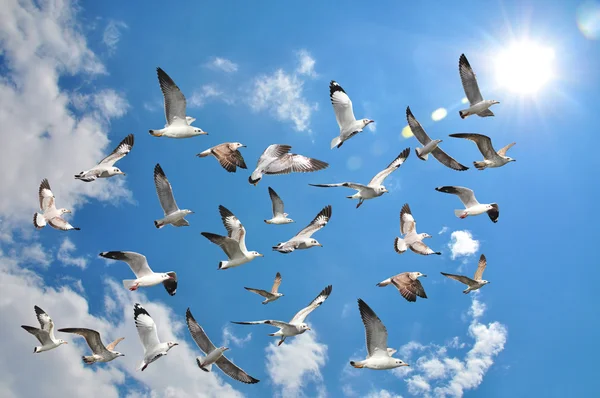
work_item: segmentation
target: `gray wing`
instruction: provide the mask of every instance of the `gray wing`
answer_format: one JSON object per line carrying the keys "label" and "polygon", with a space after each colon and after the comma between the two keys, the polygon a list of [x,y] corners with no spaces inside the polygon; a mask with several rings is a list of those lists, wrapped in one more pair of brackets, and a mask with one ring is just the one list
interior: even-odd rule
{"label": "gray wing", "polygon": [[207,355],[216,349],[215,345],[211,341],[208,337],[203,329],[197,322],[193,316],[189,308],[186,311],[186,322],[191,335],[193,339],[200,349]]}
{"label": "gray wing", "polygon": [[441,272],[441,274],[451,279],[457,280],[458,281],[464,284],[469,286],[475,283],[476,282],[466,276],[451,274]]}
{"label": "gray wing", "polygon": [[162,283],[165,288],[167,292],[170,296],[174,296],[176,293],[177,287],[178,285],[177,276],[175,272],[167,272],[167,274],[173,278],[165,280]]}
{"label": "gray wing", "polygon": [[165,216],[170,214],[178,210],[178,207],[175,201],[173,193],[172,188],[161,166],[157,163],[154,170],[154,180],[157,193],[161,206],[163,209]]}
{"label": "gray wing", "polygon": [[34,308],[38,321],[42,330],[49,333],[52,336],[54,336],[54,325],[53,321],[49,315],[42,309],[36,305],[35,304]]}
{"label": "gray wing", "polygon": [[249,375],[244,371],[240,368],[234,364],[227,358],[223,354],[214,364],[219,367],[224,373],[235,380],[248,384],[255,384],[261,381]]}
{"label": "gray wing", "polygon": [[113,151],[113,152],[99,162],[98,164],[104,164],[108,166],[112,166],[119,160],[126,156],[131,150],[134,144],[134,134],[130,134],[126,137],[125,137]]}
{"label": "gray wing", "polygon": [[476,271],[474,276],[474,280],[481,280],[482,276],[487,264],[486,258],[484,254],[483,253],[480,257],[477,270]]}
{"label": "gray wing", "polygon": [[25,325],[21,325],[22,328],[34,336],[41,343],[39,344],[45,345],[50,342],[51,342],[48,332],[45,331],[37,328]]}
{"label": "gray wing", "polygon": [[252,325],[265,324],[280,328],[286,327],[287,326],[291,326],[290,323],[282,322],[284,321],[270,320],[262,320],[258,321],[231,321],[231,323],[245,325]]}
{"label": "gray wing", "polygon": [[401,209],[400,216],[400,228],[401,234],[406,235],[410,233],[415,233],[416,227],[416,222],[412,214],[408,203],[405,203]]}
{"label": "gray wing", "polygon": [[60,230],[66,231],[71,230],[80,230],[80,228],[72,226],[69,222],[60,217],[55,217],[49,220],[48,219],[48,224],[54,228]]}
{"label": "gray wing", "polygon": [[475,197],[474,192],[470,189],[464,187],[454,186],[443,186],[441,187],[436,187],[435,190],[446,193],[457,195],[466,208],[467,208],[480,204]]}
{"label": "gray wing", "polygon": [[308,238],[317,231],[324,227],[328,222],[332,214],[332,209],[331,205],[327,205],[329,206],[324,207],[311,222],[311,223],[299,232],[295,237],[304,237]]}
{"label": "gray wing", "polygon": [[257,169],[265,166],[269,163],[278,158],[288,153],[291,149],[291,145],[277,144],[273,144],[267,147],[263,153],[260,157],[257,163]]}
{"label": "gray wing", "polygon": [[38,192],[39,199],[40,205],[40,209],[44,212],[51,208],[55,208],[55,198],[52,192],[47,179],[43,179],[40,184]]}
{"label": "gray wing", "polygon": [[417,120],[412,113],[409,106],[407,107],[406,112],[407,121],[412,133],[423,146],[427,145],[431,140],[430,138]]}
{"label": "gray wing", "polygon": [[243,254],[240,248],[240,242],[234,239],[227,237],[207,232],[201,232],[201,235],[208,239],[213,243],[219,245],[225,253],[229,259],[236,258],[243,256]]}
{"label": "gray wing", "polygon": [[416,302],[416,297],[418,296],[423,298],[427,298],[426,294],[422,285],[419,280],[413,280],[409,277],[407,273],[402,273],[392,278],[392,284],[397,288],[399,292],[407,301],[412,302]]}
{"label": "gray wing", "polygon": [[345,182],[341,183],[323,184],[309,184],[310,186],[321,187],[346,187],[357,190],[361,190],[368,187],[364,185],[356,183],[350,182]]}
{"label": "gray wing", "polygon": [[294,316],[290,322],[290,324],[295,324],[304,322],[304,321],[308,315],[322,304],[329,296],[332,290],[332,286],[328,285],[327,287],[323,289],[315,299],[313,299],[309,305],[301,310]]}
{"label": "gray wing", "polygon": [[223,223],[228,232],[228,236],[238,242],[239,242],[239,246],[242,251],[246,251],[245,239],[246,231],[243,225],[239,219],[230,211],[226,208],[220,204],[219,210]]}
{"label": "gray wing", "polygon": [[493,112],[488,108],[478,113],[477,115],[481,117],[486,117],[495,116]]}
{"label": "gray wing", "polygon": [[459,61],[459,71],[463,87],[471,106],[484,100],[480,92],[477,82],[476,75],[473,71],[465,55],[461,54]]}
{"label": "gray wing", "polygon": [[458,133],[454,134],[449,134],[450,137],[467,139],[474,142],[485,159],[491,160],[497,156],[496,152],[492,145],[491,139],[487,136],[481,134],[471,133]]}
{"label": "gray wing", "polygon": [[330,97],[338,125],[342,129],[352,124],[356,120],[353,111],[352,101],[343,89],[337,82],[332,80],[330,83]]}
{"label": "gray wing", "polygon": [[281,273],[277,272],[271,291],[273,294],[278,292],[278,289],[282,281]]}
{"label": "gray wing", "polygon": [[374,176],[368,185],[371,186],[376,186],[381,185],[386,178],[394,171],[398,169],[406,160],[410,153],[410,148],[405,148],[387,167],[387,168],[378,173],[375,177]]}
{"label": "gray wing", "polygon": [[464,171],[469,168],[461,164],[438,147],[431,152],[432,156],[436,158],[439,162],[448,167],[455,170],[460,171]]}
{"label": "gray wing", "polygon": [[278,214],[279,215],[283,216],[284,212],[284,204],[283,202],[276,192],[270,187],[268,187],[270,198],[272,202],[272,209],[273,215],[275,218]]}
{"label": "gray wing", "polygon": [[362,320],[365,327],[366,335],[366,344],[369,357],[382,355],[389,356],[387,349],[387,338],[388,336],[386,327],[374,312],[360,297],[358,300],[359,309]]}
{"label": "gray wing", "polygon": [[318,171],[327,168],[330,164],[319,160],[301,155],[288,153],[280,157],[268,164],[264,171],[265,174],[288,174],[294,172],[302,172],[302,173]]}
{"label": "gray wing", "polygon": [[161,90],[163,94],[164,98],[165,116],[168,125],[172,124],[174,122],[187,124],[186,117],[186,100],[180,89],[168,75],[159,66],[157,69],[157,74]]}
{"label": "gray wing", "polygon": [[412,251],[418,254],[425,255],[433,255],[431,254],[441,255],[441,252],[436,252],[434,251],[421,241],[417,241],[417,242],[412,243],[408,246]]}
{"label": "gray wing", "polygon": [[149,266],[147,260],[145,256],[141,254],[133,252],[121,251],[110,251],[108,252],[101,252],[99,256],[110,259],[126,262],[129,266],[135,275],[139,278],[144,276],[153,274],[153,272]]}
{"label": "gray wing", "polygon": [[104,356],[109,353],[109,352],[102,342],[100,335],[97,331],[85,328],[64,328],[57,330],[60,332],[77,334],[85,338],[88,345],[94,354]]}
{"label": "gray wing", "polygon": [[179,227],[188,226],[190,225],[188,221],[183,218],[171,224],[174,226]]}
{"label": "gray wing", "polygon": [[252,288],[246,287],[244,287],[244,289],[257,294],[263,297],[268,298],[275,296],[271,293],[265,290]]}

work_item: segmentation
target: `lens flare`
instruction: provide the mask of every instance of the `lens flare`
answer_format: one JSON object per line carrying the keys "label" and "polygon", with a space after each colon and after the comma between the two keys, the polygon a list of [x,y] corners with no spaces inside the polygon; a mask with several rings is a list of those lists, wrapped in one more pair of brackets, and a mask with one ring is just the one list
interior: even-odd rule
{"label": "lens flare", "polygon": [[439,121],[445,118],[446,117],[448,112],[447,111],[445,108],[439,108],[432,112],[431,117],[433,121]]}
{"label": "lens flare", "polygon": [[402,137],[407,138],[409,138],[413,136],[413,134],[409,126],[408,125],[403,128],[401,133]]}
{"label": "lens flare", "polygon": [[578,27],[581,32],[587,39],[596,40],[600,38],[600,2],[594,1],[583,2],[577,9],[576,14],[576,20]]}

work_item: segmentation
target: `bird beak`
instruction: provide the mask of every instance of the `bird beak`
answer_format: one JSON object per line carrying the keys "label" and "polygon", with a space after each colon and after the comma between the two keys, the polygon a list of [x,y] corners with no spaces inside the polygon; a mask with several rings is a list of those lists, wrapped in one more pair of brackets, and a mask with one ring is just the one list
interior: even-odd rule
{"label": "bird beak", "polygon": [[322,244],[318,244],[319,247],[323,247],[323,245]]}
{"label": "bird beak", "polygon": [[202,132],[206,135],[209,135],[209,133],[205,131]]}
{"label": "bird beak", "polygon": [[119,174],[126,175],[126,173],[122,172]]}
{"label": "bird beak", "polygon": [[308,326],[307,330],[311,330],[310,326],[309,328]]}
{"label": "bird beak", "polygon": [[246,145],[242,145],[241,147],[246,148],[247,146]]}
{"label": "bird beak", "polygon": [[64,341],[63,344],[68,344],[68,342],[66,341]]}
{"label": "bird beak", "polygon": [[257,186],[258,182],[256,182],[251,185]]}
{"label": "bird beak", "polygon": [[194,214],[195,212],[190,210],[190,214]]}
{"label": "bird beak", "polygon": [[174,346],[180,345],[177,343],[173,343],[173,347]]}
{"label": "bird beak", "polygon": [[264,255],[263,254],[259,254],[260,257],[264,257]]}
{"label": "bird beak", "polygon": [[371,124],[369,123],[373,123],[376,121],[372,120],[368,120],[370,121],[367,123]]}
{"label": "bird beak", "polygon": [[400,365],[403,366],[409,366],[411,365],[404,363],[406,364]]}
{"label": "bird beak", "polygon": [[68,209],[67,208],[66,213],[72,213],[72,211]]}
{"label": "bird beak", "polygon": [[424,275],[420,275],[423,277],[427,277],[427,275],[423,274]]}

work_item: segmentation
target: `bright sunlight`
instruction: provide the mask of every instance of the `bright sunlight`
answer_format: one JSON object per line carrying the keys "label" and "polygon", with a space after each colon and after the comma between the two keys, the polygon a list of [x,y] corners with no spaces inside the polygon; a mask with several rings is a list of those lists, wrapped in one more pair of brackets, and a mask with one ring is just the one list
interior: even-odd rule
{"label": "bright sunlight", "polygon": [[495,61],[496,73],[496,81],[502,87],[514,92],[526,95],[535,93],[539,90],[554,77],[554,62],[555,54],[552,48],[539,45],[535,43],[525,41],[512,44],[498,55]]}

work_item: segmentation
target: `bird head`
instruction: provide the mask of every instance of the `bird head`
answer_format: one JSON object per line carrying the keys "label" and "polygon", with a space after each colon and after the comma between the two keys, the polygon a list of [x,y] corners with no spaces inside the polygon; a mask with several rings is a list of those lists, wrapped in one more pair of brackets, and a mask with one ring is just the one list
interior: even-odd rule
{"label": "bird head", "polygon": [[254,258],[259,257],[264,257],[264,255],[260,253],[255,251],[251,251],[250,253]]}
{"label": "bird head", "polygon": [[170,341],[168,342],[167,343],[167,350],[169,350],[175,346],[179,345],[179,344],[175,342]]}

